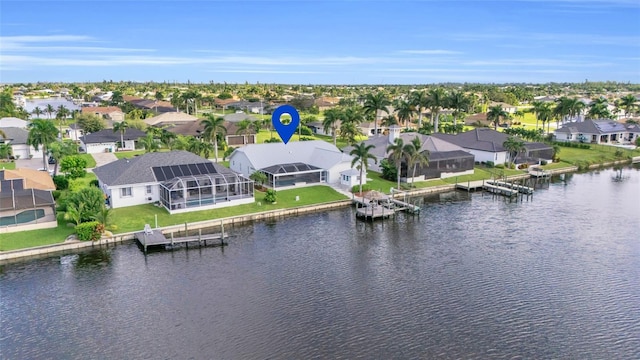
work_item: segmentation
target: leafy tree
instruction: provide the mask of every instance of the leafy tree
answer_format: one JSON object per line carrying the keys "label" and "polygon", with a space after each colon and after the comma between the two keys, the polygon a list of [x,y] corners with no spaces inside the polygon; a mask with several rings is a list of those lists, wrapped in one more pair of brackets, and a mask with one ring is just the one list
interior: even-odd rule
{"label": "leafy tree", "polygon": [[363,107],[365,115],[373,117],[374,125],[374,135],[378,136],[378,111],[383,111],[388,114],[389,112],[388,106],[391,105],[391,102],[382,91],[375,94],[371,93],[366,94]]}
{"label": "leafy tree", "polygon": [[147,133],[146,136],[139,140],[141,144],[144,149],[145,149],[145,153],[154,152],[156,152],[159,148],[160,147],[158,142],[151,133]]}
{"label": "leafy tree", "polygon": [[509,115],[502,107],[501,105],[496,105],[491,107],[490,107],[488,112],[487,113],[487,120],[493,123],[494,124],[494,128],[496,131],[501,118],[507,118]]}
{"label": "leafy tree", "polygon": [[250,175],[249,178],[255,182],[255,183],[260,185],[261,187],[267,180],[267,175],[261,171],[256,171]]}
{"label": "leafy tree", "polygon": [[1,92],[0,93],[0,117],[8,117],[15,116],[17,110],[15,105],[13,102],[13,98],[10,88]]}
{"label": "leafy tree", "polygon": [[454,126],[457,125],[457,121],[462,117],[464,117],[465,111],[469,106],[470,102],[469,98],[468,98],[460,91],[452,91],[449,95],[447,99],[447,104],[449,108],[453,109],[453,114],[452,112],[454,122]]}
{"label": "leafy tree", "polygon": [[85,187],[76,192],[72,192],[66,197],[65,201],[67,209],[67,213],[71,212],[75,223],[78,224],[82,222],[91,221],[101,210],[104,206],[104,195],[101,190],[95,187]]}
{"label": "leafy tree", "polygon": [[47,113],[49,117],[47,118],[51,119],[52,118],[52,114],[55,112],[55,108],[51,104],[47,104],[46,109],[45,107],[45,112]]}
{"label": "leafy tree", "polygon": [[264,200],[267,202],[272,203],[276,203],[277,199],[277,194],[276,190],[272,189],[268,189],[266,192]]}
{"label": "leafy tree", "polygon": [[79,127],[85,131],[85,133],[91,133],[99,131],[105,129],[105,124],[103,119],[93,114],[84,113],[77,116],[76,121]]}
{"label": "leafy tree", "polygon": [[12,146],[8,143],[2,142],[4,143],[0,143],[0,158],[5,158],[8,160],[9,160],[12,154]]}
{"label": "leafy tree", "polygon": [[52,122],[44,119],[35,119],[28,125],[29,131],[27,142],[29,145],[33,146],[36,151],[42,146],[43,158],[43,168],[47,168],[47,151],[49,144],[56,140],[58,131]]}
{"label": "leafy tree", "polygon": [[222,134],[226,135],[227,131],[226,127],[224,125],[224,119],[221,117],[217,117],[212,114],[207,114],[206,119],[200,121],[204,128],[202,135],[203,139],[210,142],[213,141],[214,154],[215,162],[218,162],[218,134]]}
{"label": "leafy tree", "polygon": [[49,145],[49,156],[55,160],[54,171],[54,176],[57,175],[58,165],[63,158],[67,156],[74,155],[78,153],[77,145],[73,140],[67,139],[62,140],[58,140],[53,142]]}
{"label": "leafy tree", "polygon": [[342,122],[340,128],[340,137],[344,140],[351,144],[355,144],[356,138],[362,134],[359,127],[364,118],[364,115],[359,107],[354,106],[346,109],[345,110],[342,115]]}
{"label": "leafy tree", "polygon": [[377,159],[374,155],[370,153],[371,149],[375,148],[375,145],[367,145],[363,142],[355,145],[355,147],[350,151],[349,155],[354,157],[351,164],[351,168],[358,164],[357,167],[360,171],[360,184],[359,193],[362,194],[362,188],[364,176],[364,172],[369,166],[369,159],[373,159],[374,163],[377,163]]}
{"label": "leafy tree", "polygon": [[608,119],[613,118],[607,107],[609,102],[604,98],[598,98],[591,103],[588,110],[587,117],[590,119]]}
{"label": "leafy tree", "polygon": [[64,157],[60,162],[60,171],[67,173],[69,178],[74,179],[83,177],[87,174],[85,169],[87,164],[85,159],[81,157],[76,155]]}
{"label": "leafy tree", "polygon": [[113,222],[113,210],[103,204],[99,212],[91,217],[94,220],[102,224],[105,229],[113,230],[117,226]]}
{"label": "leafy tree", "polygon": [[402,161],[406,156],[407,154],[406,149],[404,142],[401,138],[396,138],[393,144],[389,145],[386,150],[389,154],[388,158],[396,165],[397,173],[397,189],[400,189],[401,165]]}
{"label": "leafy tree", "polygon": [[382,170],[382,178],[392,181],[396,180],[398,170],[394,164],[390,162],[386,158],[381,160],[380,166]]}
{"label": "leafy tree", "polygon": [[124,148],[124,134],[129,127],[129,123],[125,121],[120,121],[122,122],[118,122],[114,123],[113,128],[113,132],[120,132],[120,140],[121,138],[120,145],[120,149]]}

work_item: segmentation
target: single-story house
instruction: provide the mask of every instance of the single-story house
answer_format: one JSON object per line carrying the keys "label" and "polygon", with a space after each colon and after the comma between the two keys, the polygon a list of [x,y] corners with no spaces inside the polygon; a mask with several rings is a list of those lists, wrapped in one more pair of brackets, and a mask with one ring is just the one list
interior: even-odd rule
{"label": "single-story house", "polygon": [[112,129],[104,129],[97,132],[91,133],[80,137],[80,145],[86,153],[92,153],[115,152],[119,149],[122,150],[135,150],[135,143],[141,138],[146,136],[145,132],[132,128],[127,128],[122,137],[125,143],[118,147],[121,140],[121,133]]}
{"label": "single-story house", "polygon": [[92,114],[113,122],[120,122],[125,120],[125,116],[123,111],[119,107],[115,106],[109,106],[105,107],[83,107],[81,111],[84,114]]}
{"label": "single-story house", "polygon": [[68,138],[77,142],[79,142],[80,138],[84,135],[84,130],[76,123],[72,123],[66,131]]}
{"label": "single-story house", "polygon": [[582,122],[570,123],[564,125],[555,131],[555,137],[557,141],[566,141],[590,143],[601,144],[615,143],[626,144],[634,143],[637,137],[640,136],[640,126],[633,124],[626,124],[607,119],[601,119],[597,120],[586,120]]}
{"label": "single-story house", "polygon": [[[477,128],[472,130],[454,135],[439,133],[432,134],[432,136],[457,145],[463,148],[474,155],[476,162],[492,162],[495,164],[502,164],[508,161],[508,152],[503,145],[510,136],[501,132],[488,128]],[[515,162],[520,163],[538,164],[541,160],[551,161],[553,156],[553,148],[543,143],[524,141],[525,150],[524,154],[519,154]]]}
{"label": "single-story house", "polygon": [[[326,183],[347,185],[343,180],[341,173],[351,169],[352,156],[343,153],[334,145],[324,141],[316,140],[312,141],[300,141],[286,143],[278,143],[250,144],[236,149],[229,158],[231,169],[248,177],[256,171],[261,171],[268,177],[265,185],[274,188],[279,188],[310,185]],[[351,177],[348,183],[352,183]]]}
{"label": "single-story house", "polygon": [[123,100],[128,102],[132,104],[136,108],[147,110],[152,110],[156,113],[178,112],[178,110],[172,106],[171,102],[164,101],[160,101],[153,99],[145,99],[133,96],[127,95],[123,95]]}
{"label": "single-story house", "polygon": [[233,108],[239,110],[247,110],[247,112],[257,114],[264,113],[264,107],[262,102],[253,102],[240,100],[238,101],[230,102],[226,104],[226,108]]}
{"label": "single-story house", "polygon": [[324,111],[334,107],[338,105],[340,99],[336,97],[321,97],[314,100],[314,105],[317,106],[320,111]]}
{"label": "single-story house", "polygon": [[228,114],[223,116],[224,120],[228,122],[233,122],[235,123],[240,122],[246,120],[253,121],[251,122],[258,120],[258,119],[250,115],[243,113],[234,113],[232,114]]}
{"label": "single-story house", "polygon": [[0,143],[8,143],[12,149],[12,155],[17,158],[22,159],[37,158],[42,159],[43,155],[42,146],[39,146],[38,150],[35,150],[35,148],[27,143],[29,134],[28,130],[16,127],[1,127],[0,129],[6,134],[6,138],[0,137]]}
{"label": "single-story house", "polygon": [[[306,124],[306,125],[313,133],[318,135],[333,136],[333,132],[331,128],[328,129],[328,131],[325,131],[324,126],[322,122],[310,122]],[[335,125],[336,129],[340,129],[341,122],[338,120]]]}
{"label": "single-story house", "polygon": [[127,159],[121,159],[93,169],[99,181],[99,186],[106,195],[110,206],[116,208],[153,203],[158,203],[172,214],[177,213],[218,208],[254,202],[253,181],[236,172],[187,151],[172,151],[170,152],[153,152]]}
{"label": "single-story house", "polygon": [[[253,129],[249,129],[248,133],[238,134],[238,128],[237,123],[234,123],[225,121],[223,125],[227,131],[225,136],[225,140],[228,146],[240,146],[248,144],[253,144],[257,142],[257,135]],[[175,126],[167,127],[166,130],[174,134],[189,135],[199,138],[204,130],[204,127],[199,119],[188,123],[183,123]]]}
{"label": "single-story house", "polygon": [[2,117],[4,118],[0,118],[0,128],[10,127],[14,127],[23,129],[27,129],[29,122],[25,120],[19,118],[13,117]]}
{"label": "single-story house", "polygon": [[[422,146],[420,150],[421,153],[428,152],[429,161],[427,166],[417,166],[415,174],[415,178],[413,178],[413,168],[407,169],[406,161],[401,162],[401,181],[418,181],[437,178],[445,178],[462,175],[473,174],[474,170],[474,156],[461,147],[441,139],[431,136],[423,135],[416,132],[410,132],[402,133],[400,126],[394,125],[388,128],[389,132],[388,136],[374,136],[364,141],[365,144],[374,146],[369,152],[376,157],[377,163],[370,161],[369,166],[371,170],[378,172],[382,172],[381,163],[382,159],[388,158],[390,154],[387,149],[390,145],[394,144],[397,138],[401,138],[405,145],[410,143],[416,136],[420,139]],[[345,153],[349,153],[353,148],[352,146],[344,149]]]}
{"label": "single-story house", "polygon": [[0,170],[0,233],[4,233],[57,227],[55,204],[52,193],[55,188],[52,178],[46,172],[23,168],[12,170]]}
{"label": "single-story house", "polygon": [[161,127],[167,125],[176,125],[191,122],[199,119],[197,117],[183,112],[166,112],[159,115],[149,118],[143,120],[147,125],[152,126],[156,126]]}
{"label": "single-story house", "polygon": [[504,111],[510,114],[514,114],[517,110],[517,106],[502,102],[491,102],[489,105],[489,107],[497,106],[501,106]]}

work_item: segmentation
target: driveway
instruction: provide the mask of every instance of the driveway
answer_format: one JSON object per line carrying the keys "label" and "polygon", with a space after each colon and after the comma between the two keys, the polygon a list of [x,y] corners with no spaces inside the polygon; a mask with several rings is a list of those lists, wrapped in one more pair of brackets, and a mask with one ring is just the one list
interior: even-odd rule
{"label": "driveway", "polygon": [[96,167],[98,167],[109,163],[117,160],[117,158],[114,153],[93,153],[92,156],[96,162]]}
{"label": "driveway", "polygon": [[[43,160],[40,158],[35,158],[31,159],[19,159],[15,161],[16,163],[16,168],[24,168],[35,169],[37,170],[42,168],[43,166]],[[49,170],[53,170],[55,165],[51,165],[47,164]]]}

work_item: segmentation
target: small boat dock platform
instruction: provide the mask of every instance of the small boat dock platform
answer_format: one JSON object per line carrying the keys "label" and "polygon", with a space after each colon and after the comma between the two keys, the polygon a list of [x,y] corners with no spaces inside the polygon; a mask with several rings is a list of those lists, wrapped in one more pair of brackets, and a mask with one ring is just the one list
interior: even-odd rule
{"label": "small boat dock platform", "polygon": [[525,186],[507,182],[494,180],[495,181],[487,181],[486,184],[507,188],[518,191],[518,192],[523,194],[530,195],[534,192],[534,189],[530,187]]}
{"label": "small boat dock platform", "polygon": [[[198,243],[199,246],[205,246],[209,245],[213,246],[224,246],[229,244],[224,239],[229,236],[225,234],[223,226],[220,233],[204,234],[199,230],[197,235],[174,237],[172,232],[168,239],[159,229],[152,229],[147,223],[144,230],[135,233],[135,237],[146,253],[149,247],[166,246],[164,247],[171,246],[172,247],[179,244],[184,244],[188,247],[188,243]],[[208,245],[206,241],[211,241]]]}
{"label": "small boat dock platform", "polygon": [[535,178],[549,178],[551,177],[551,173],[542,169],[538,167],[530,167],[528,171],[529,175]]}
{"label": "small boat dock platform", "polygon": [[366,220],[384,219],[396,214],[397,212],[404,211],[415,214],[420,212],[420,207],[394,198],[376,191],[369,191],[364,197],[354,196],[352,200],[353,204],[357,206],[356,213],[357,217]]}
{"label": "small boat dock platform", "polygon": [[474,191],[481,190],[484,188],[484,180],[479,180],[475,181],[470,181],[458,183],[456,183],[456,188],[470,192]]}
{"label": "small boat dock platform", "polygon": [[490,192],[494,194],[502,195],[510,197],[516,196],[519,192],[516,190],[509,188],[501,186],[489,184],[490,183],[485,183],[483,187],[484,190]]}

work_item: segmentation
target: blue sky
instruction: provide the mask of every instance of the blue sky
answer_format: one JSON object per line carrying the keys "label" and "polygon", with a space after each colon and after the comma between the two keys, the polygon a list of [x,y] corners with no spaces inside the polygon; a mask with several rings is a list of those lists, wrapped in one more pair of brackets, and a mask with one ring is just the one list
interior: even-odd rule
{"label": "blue sky", "polygon": [[508,82],[553,82],[614,81],[640,83],[640,0],[599,0],[419,1],[160,1],[47,1],[1,0],[0,5],[0,82],[72,81],[98,81],[107,80],[252,83],[323,84],[421,84],[451,82],[503,83]]}

